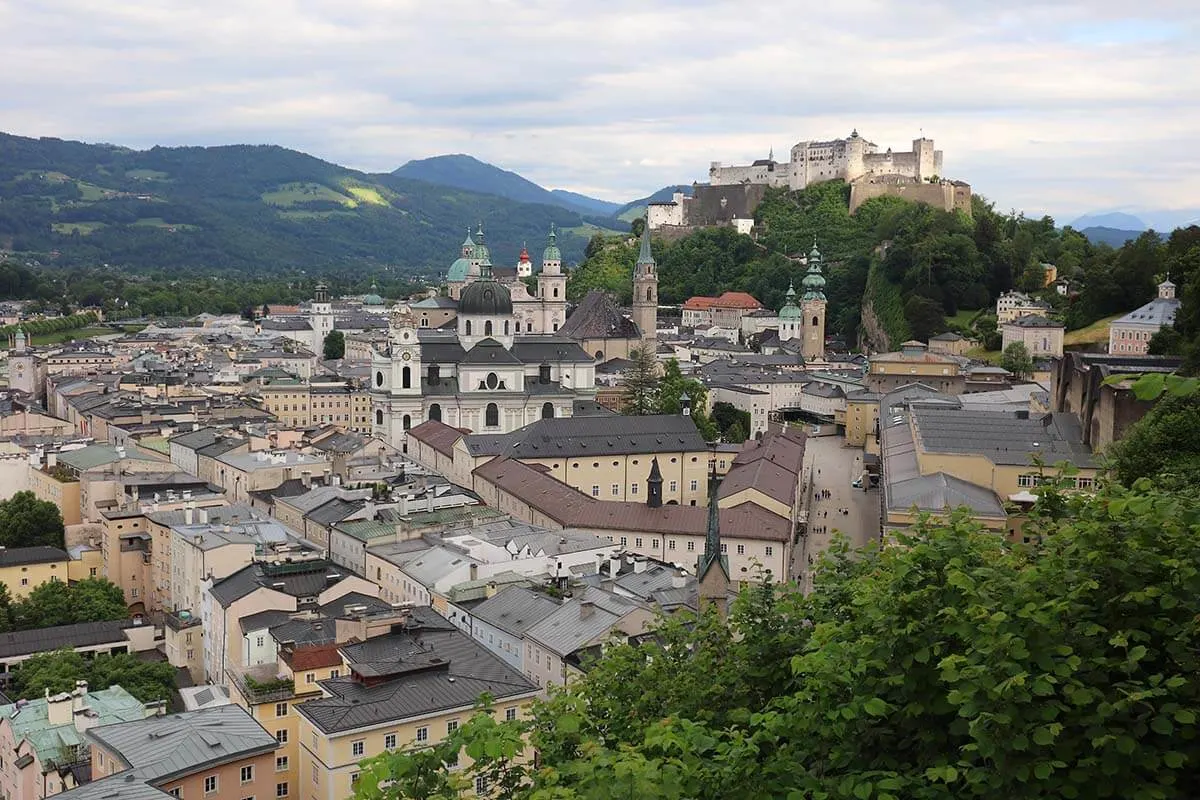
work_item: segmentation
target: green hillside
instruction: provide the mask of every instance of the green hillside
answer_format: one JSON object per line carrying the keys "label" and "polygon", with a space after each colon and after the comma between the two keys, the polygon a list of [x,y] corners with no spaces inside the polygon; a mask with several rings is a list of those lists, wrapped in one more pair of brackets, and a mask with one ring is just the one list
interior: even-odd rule
{"label": "green hillside", "polygon": [[499,196],[439,186],[394,175],[360,173],[292,150],[273,146],[245,146],[133,149],[52,139],[36,139],[0,134],[0,249],[67,266],[109,264],[130,269],[185,269],[271,271],[363,265],[391,266],[413,274],[439,272],[455,257],[466,227],[483,220],[496,263],[515,262],[522,242],[540,243],[553,223],[567,232],[558,240],[568,263],[581,259],[587,238],[569,231],[586,229],[590,218],[554,205],[516,202]]}

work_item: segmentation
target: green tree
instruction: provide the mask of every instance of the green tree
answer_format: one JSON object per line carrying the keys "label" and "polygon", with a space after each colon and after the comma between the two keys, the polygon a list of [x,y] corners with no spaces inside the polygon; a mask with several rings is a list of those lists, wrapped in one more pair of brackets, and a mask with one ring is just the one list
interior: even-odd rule
{"label": "green tree", "polygon": [[743,442],[748,436],[748,432],[752,424],[750,414],[737,408],[730,403],[720,401],[713,404],[712,421],[720,432],[723,439],[728,442]]}
{"label": "green tree", "polygon": [[1019,377],[1027,377],[1033,373],[1033,363],[1031,355],[1023,342],[1013,342],[1005,348],[1001,357],[1000,366]]}
{"label": "green tree", "polygon": [[1161,485],[1181,488],[1200,486],[1200,393],[1176,396],[1169,394],[1161,398],[1147,414],[1130,428],[1122,439],[1112,444],[1107,453],[1111,459],[1115,475],[1124,485],[1131,485],[1140,478],[1152,478]]}
{"label": "green tree", "polygon": [[88,578],[70,585],[69,592],[74,622],[79,623],[125,619],[129,615],[124,593],[121,588],[109,580],[101,578]]}
{"label": "green tree", "polygon": [[106,579],[98,578],[90,578],[70,585],[60,580],[43,583],[34,588],[25,598],[12,604],[11,612],[15,626],[20,630],[27,630],[82,623],[125,619],[129,616],[122,589]]}
{"label": "green tree", "polygon": [[942,306],[939,302],[923,296],[914,294],[907,299],[904,308],[904,314],[913,338],[922,341],[926,341],[933,336],[944,331],[946,327]]}
{"label": "green tree", "polygon": [[[460,797],[474,775],[488,775],[496,797],[529,800],[629,797],[680,800],[826,798],[830,800],[1100,798],[1184,800],[1200,792],[1200,739],[1195,732],[1200,706],[1200,627],[1200,538],[1193,535],[1200,508],[1194,498],[1160,491],[1143,482],[1131,490],[1112,486],[1095,497],[1062,498],[1037,507],[1026,530],[1035,544],[1013,543],[971,521],[964,510],[896,534],[895,545],[851,552],[841,545],[820,563],[814,592],[808,598],[772,585],[742,591],[726,627],[709,616],[665,621],[657,641],[610,645],[582,678],[538,706],[530,720],[499,724],[487,713],[478,715],[434,751],[386,753],[371,760],[355,791],[358,798]],[[524,733],[541,756],[536,770],[516,757]],[[476,762],[450,771],[462,748]]]}
{"label": "green tree", "polygon": [[657,384],[657,395],[653,405],[657,413],[666,414],[682,414],[682,396],[687,393],[691,409],[690,413],[697,429],[707,442],[717,439],[717,430],[706,413],[708,389],[698,380],[684,376],[676,359],[667,359],[663,367],[663,373]]}
{"label": "green tree", "polygon": [[343,358],[345,354],[345,337],[343,332],[338,330],[333,330],[324,338],[323,345],[323,358],[326,360],[335,360]]}
{"label": "green tree", "polygon": [[40,500],[30,491],[18,491],[9,500],[0,501],[0,545],[9,548],[40,546],[64,547],[64,525],[61,511],[54,503]]}
{"label": "green tree", "polygon": [[76,680],[87,680],[90,690],[99,690],[118,685],[143,702],[169,700],[175,685],[175,668],[164,662],[144,662],[131,654],[101,655],[89,660],[68,647],[56,651],[40,653],[24,661],[15,676],[16,695],[29,699],[42,697],[47,689],[52,694],[73,690]]}
{"label": "green tree", "polygon": [[630,366],[622,373],[621,384],[625,394],[622,411],[626,414],[640,416],[658,413],[658,391],[659,367],[653,347],[644,346],[630,351]]}

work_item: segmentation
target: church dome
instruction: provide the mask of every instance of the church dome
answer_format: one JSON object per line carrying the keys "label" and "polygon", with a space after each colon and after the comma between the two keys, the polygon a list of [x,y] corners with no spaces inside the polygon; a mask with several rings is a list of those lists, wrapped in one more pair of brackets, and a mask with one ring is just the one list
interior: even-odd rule
{"label": "church dome", "polygon": [[452,263],[448,271],[446,278],[448,282],[460,282],[465,281],[469,271],[470,263],[469,259],[461,257]]}
{"label": "church dome", "polygon": [[796,294],[793,286],[789,284],[789,289],[786,295],[786,302],[779,312],[779,319],[784,320],[799,320],[802,315],[800,308],[795,304]]}
{"label": "church dome", "polygon": [[472,282],[465,287],[460,294],[458,312],[461,315],[498,316],[510,315],[514,312],[510,289],[493,280],[484,279]]}

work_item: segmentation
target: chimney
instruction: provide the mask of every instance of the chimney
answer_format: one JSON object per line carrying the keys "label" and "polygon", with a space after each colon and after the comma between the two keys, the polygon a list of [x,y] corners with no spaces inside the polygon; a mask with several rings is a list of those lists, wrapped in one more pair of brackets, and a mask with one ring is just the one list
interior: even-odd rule
{"label": "chimney", "polygon": [[194,503],[189,501],[184,510],[184,523],[187,525],[192,525],[194,520]]}
{"label": "chimney", "polygon": [[47,469],[52,469],[57,466],[57,452],[52,451],[46,454],[46,465]]}
{"label": "chimney", "polygon": [[634,574],[641,574],[645,572],[647,568],[647,559],[639,557],[634,560]]}
{"label": "chimney", "polygon": [[308,469],[301,472],[301,482],[303,487],[307,489],[311,487],[311,473]]}
{"label": "chimney", "polygon": [[676,575],[672,577],[671,582],[672,588],[681,589],[685,587],[687,580],[686,576],[682,575]]}
{"label": "chimney", "polygon": [[50,726],[64,726],[72,723],[73,715],[72,693],[65,692],[50,696],[47,688],[46,694],[47,712],[47,720]]}
{"label": "chimney", "polygon": [[619,555],[614,555],[609,557],[609,575],[610,579],[615,579],[618,575],[620,570],[621,560]]}
{"label": "chimney", "polygon": [[489,599],[495,595],[498,589],[497,585],[495,581],[491,581],[486,585],[485,590],[485,597]]}
{"label": "chimney", "polygon": [[469,580],[473,581],[478,580],[478,564],[473,563],[469,565]]}
{"label": "chimney", "polygon": [[86,701],[88,690],[88,681],[80,680],[75,681],[75,689],[72,694],[73,700],[73,711],[78,712],[83,710],[88,706]]}
{"label": "chimney", "polygon": [[197,510],[197,522],[200,524],[208,524],[208,510],[205,508],[201,508]]}
{"label": "chimney", "polygon": [[584,600],[579,603],[580,613],[580,619],[587,619],[593,616],[595,611],[595,607],[594,602],[588,600]]}

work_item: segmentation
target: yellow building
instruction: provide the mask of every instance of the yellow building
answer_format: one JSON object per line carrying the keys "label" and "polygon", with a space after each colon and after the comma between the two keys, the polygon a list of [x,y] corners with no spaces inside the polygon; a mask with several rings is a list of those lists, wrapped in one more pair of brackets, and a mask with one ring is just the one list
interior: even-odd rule
{"label": "yellow building", "polygon": [[69,548],[70,560],[68,564],[68,582],[73,583],[90,578],[102,577],[103,567],[103,554],[100,547],[89,545],[82,545]]}
{"label": "yellow building", "polygon": [[916,341],[904,342],[900,351],[876,354],[869,358],[869,368],[865,383],[869,390],[880,393],[886,393],[907,384],[919,382],[944,393],[959,394],[963,391],[965,379],[960,373],[958,362],[952,356],[930,352],[924,343]]}
{"label": "yellow building", "polygon": [[82,520],[81,503],[81,487],[78,478],[65,469],[59,469],[54,465],[42,467],[35,467],[31,465],[28,469],[28,487],[38,499],[55,503],[62,513],[64,525],[68,526],[80,524]]}
{"label": "yellow building", "polygon": [[70,558],[67,552],[58,548],[42,546],[19,548],[0,548],[0,583],[4,584],[13,600],[23,598],[39,585],[53,581],[68,582]]}
{"label": "yellow building", "polygon": [[[847,394],[847,404],[844,421],[846,442],[851,445],[864,447],[871,452],[877,452],[876,432],[878,423],[879,395],[873,392],[863,390]],[[873,450],[870,445],[875,445]]]}
{"label": "yellow building", "polygon": [[[416,608],[401,629],[341,647],[341,654],[347,670],[344,677],[323,681],[320,686],[327,696],[298,704],[299,781],[305,797],[314,800],[341,800],[352,795],[362,769],[361,761],[391,750],[425,748],[436,744],[470,718],[481,695],[490,694],[498,719],[523,719],[539,691],[537,686],[428,608]],[[468,762],[464,754],[459,764]]]}

